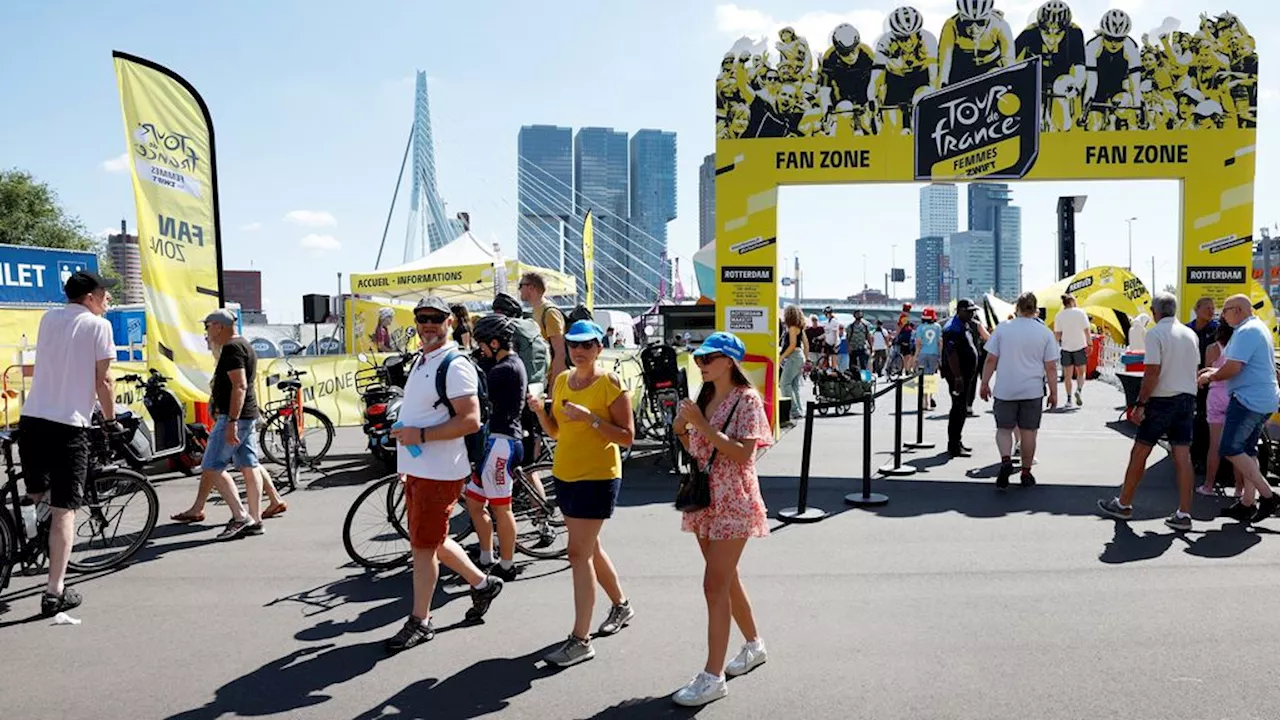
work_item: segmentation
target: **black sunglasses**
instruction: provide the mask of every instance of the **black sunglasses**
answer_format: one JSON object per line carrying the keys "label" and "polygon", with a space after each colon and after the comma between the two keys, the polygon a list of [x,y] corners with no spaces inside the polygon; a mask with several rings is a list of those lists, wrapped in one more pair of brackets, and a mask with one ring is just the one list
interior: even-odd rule
{"label": "black sunglasses", "polygon": [[716,360],[726,356],[721,353],[707,353],[707,354],[695,356],[695,361],[700,365],[707,366]]}
{"label": "black sunglasses", "polygon": [[445,322],[449,316],[442,314],[415,314],[415,320],[417,324],[441,324]]}
{"label": "black sunglasses", "polygon": [[566,340],[566,344],[569,349],[577,349],[588,348],[599,343],[597,340],[576,341]]}

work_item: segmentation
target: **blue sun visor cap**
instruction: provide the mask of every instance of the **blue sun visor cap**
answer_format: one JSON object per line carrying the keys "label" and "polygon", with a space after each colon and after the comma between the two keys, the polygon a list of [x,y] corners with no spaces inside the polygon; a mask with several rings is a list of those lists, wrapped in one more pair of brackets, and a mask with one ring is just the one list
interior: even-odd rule
{"label": "blue sun visor cap", "polygon": [[726,332],[716,332],[705,339],[693,353],[695,357],[716,353],[720,353],[738,362],[742,361],[745,356],[745,345],[737,336]]}
{"label": "blue sun visor cap", "polygon": [[567,341],[579,342],[596,341],[603,341],[605,333],[597,323],[587,320],[579,320],[572,324],[564,336]]}

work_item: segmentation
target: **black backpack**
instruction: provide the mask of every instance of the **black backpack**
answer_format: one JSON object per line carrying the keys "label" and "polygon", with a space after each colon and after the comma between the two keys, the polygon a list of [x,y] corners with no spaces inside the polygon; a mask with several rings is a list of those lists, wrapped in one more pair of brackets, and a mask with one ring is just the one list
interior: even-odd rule
{"label": "black backpack", "polygon": [[480,429],[464,438],[467,450],[468,459],[474,468],[482,462],[486,451],[489,434],[489,423],[492,413],[492,409],[487,384],[487,377],[471,357],[457,350],[450,350],[443,359],[437,371],[435,380],[438,399],[435,405],[446,405],[450,417],[454,417],[456,412],[447,395],[447,372],[450,365],[460,359],[470,363],[476,372],[478,380],[477,391],[481,424]]}
{"label": "black backpack", "polygon": [[571,325],[575,322],[583,320],[593,320],[593,316],[590,310],[584,305],[579,304],[566,317],[567,324]]}

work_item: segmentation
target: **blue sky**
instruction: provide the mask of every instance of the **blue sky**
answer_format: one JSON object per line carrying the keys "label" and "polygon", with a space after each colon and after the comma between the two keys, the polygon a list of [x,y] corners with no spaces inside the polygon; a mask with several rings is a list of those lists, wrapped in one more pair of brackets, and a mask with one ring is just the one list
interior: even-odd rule
{"label": "blue sky", "polygon": [[[834,2],[656,0],[644,3],[586,2],[498,3],[228,1],[195,5],[51,0],[0,5],[0,77],[6,100],[0,116],[0,166],[24,168],[55,187],[67,207],[95,231],[136,223],[129,177],[113,162],[126,150],[110,52],[122,49],[169,66],[197,86],[211,108],[216,128],[226,267],[261,269],[268,314],[274,321],[298,321],[303,293],[337,291],[337,274],[372,269],[412,114],[414,71],[429,72],[439,181],[450,211],[469,210],[476,235],[514,253],[516,136],[521,124],[655,128],[678,132],[678,219],[670,227],[672,253],[688,258],[697,247],[697,170],[703,156],[714,150],[713,82],[719,58],[736,37],[772,33],[791,23],[818,48],[834,25],[847,19],[872,37],[895,2],[865,1],[855,10]],[[864,252],[872,285],[889,267],[894,242],[898,265],[912,270],[917,220],[915,187],[785,189],[782,195],[780,253],[800,253],[810,295],[847,295],[861,286]],[[1091,204],[1077,222],[1091,264],[1127,262],[1125,218],[1135,216],[1134,255],[1145,279],[1154,254],[1160,286],[1175,276],[1177,187],[1170,184],[1086,185],[1018,185],[1014,196],[1024,208],[1024,278],[1029,288],[1052,280],[1053,206],[1058,194],[1090,193]],[[1263,129],[1259,131],[1258,224],[1274,223],[1266,208],[1280,181],[1269,162],[1277,134],[1265,123],[1274,106],[1269,58],[1279,57],[1280,16],[1259,0],[1242,0],[1230,6],[1258,39],[1263,61]],[[1155,28],[1169,14],[1191,26],[1201,11],[1223,9],[1185,0],[1075,0],[1076,16],[1090,23],[1110,6],[1130,10],[1137,30]],[[954,5],[950,0],[916,0],[934,31]],[[399,258],[406,219],[397,211],[384,257]],[[1018,0],[997,3],[1016,26],[1038,3]],[[859,235],[831,246],[835,229],[849,227],[852,207]]]}

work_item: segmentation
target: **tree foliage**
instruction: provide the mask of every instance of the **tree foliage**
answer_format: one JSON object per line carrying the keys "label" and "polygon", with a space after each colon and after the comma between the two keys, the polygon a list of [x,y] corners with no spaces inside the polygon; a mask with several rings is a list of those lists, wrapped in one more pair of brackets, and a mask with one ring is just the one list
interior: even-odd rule
{"label": "tree foliage", "polygon": [[101,274],[108,277],[119,277],[105,250],[105,244],[92,236],[78,216],[68,213],[61,204],[54,190],[25,171],[14,169],[0,172],[0,244],[31,246],[72,250],[91,251],[98,254]]}

